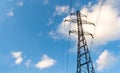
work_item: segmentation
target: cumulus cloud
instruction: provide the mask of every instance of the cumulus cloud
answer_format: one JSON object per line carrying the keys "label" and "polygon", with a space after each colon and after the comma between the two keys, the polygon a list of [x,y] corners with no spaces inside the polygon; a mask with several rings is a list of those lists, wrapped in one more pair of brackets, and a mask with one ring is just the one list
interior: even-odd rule
{"label": "cumulus cloud", "polygon": [[19,58],[16,58],[15,62],[16,64],[20,64],[23,60],[23,58],[21,57],[17,57]]}
{"label": "cumulus cloud", "polygon": [[[93,41],[97,44],[95,45],[102,45],[106,44],[111,41],[120,40],[119,35],[120,37],[120,28],[119,30],[120,24],[120,19],[119,15],[118,8],[114,8],[115,6],[114,7],[113,2],[114,1],[106,0],[106,2],[102,5],[99,3],[95,5],[90,7],[91,8],[86,8],[86,7],[81,10],[84,11],[86,10],[88,13],[89,14],[87,19],[92,22],[96,23],[95,41]],[[115,2],[114,4],[117,3],[119,2]]]}
{"label": "cumulus cloud", "polygon": [[12,16],[10,17],[14,16],[14,14],[13,10],[10,10],[8,14],[8,16]]}
{"label": "cumulus cloud", "polygon": [[19,52],[13,52],[11,53],[12,55],[16,60],[15,59],[15,64],[20,64],[23,60],[22,56],[22,52],[18,51]]}
{"label": "cumulus cloud", "polygon": [[[84,6],[80,11],[82,11],[80,12],[84,14],[88,14],[88,15],[86,20],[92,22],[96,24],[95,36],[95,40],[94,41],[95,45],[105,45],[110,42],[113,41],[120,40],[119,35],[120,37],[120,18],[119,13],[120,15],[119,8],[120,7],[115,6],[119,4],[120,4],[120,1],[119,0],[115,1],[117,0],[105,0],[104,4],[102,0],[98,0],[100,1],[97,4],[91,5],[89,2],[88,6]],[[58,32],[63,35],[65,34],[63,33],[66,33],[67,34],[66,36],[70,35],[68,34],[67,33],[69,33],[69,29],[68,28],[76,30],[76,24],[72,24],[69,22],[65,22],[66,18],[67,20],[71,20],[69,19],[72,17],[69,16],[65,17],[61,23],[58,27],[57,33]],[[94,33],[93,30],[94,28],[95,30],[95,28],[90,26],[84,25],[86,27],[83,27],[85,31],[90,31],[88,32]],[[65,28],[67,31],[67,32],[64,32],[64,25],[65,23]],[[73,38],[76,38],[76,36],[73,36]],[[75,19],[74,15],[73,18]]]}
{"label": "cumulus cloud", "polygon": [[56,9],[53,15],[53,16],[58,15],[67,14],[69,11],[69,6],[56,6]]}
{"label": "cumulus cloud", "polygon": [[15,58],[17,58],[21,56],[22,52],[12,52],[12,56]]}
{"label": "cumulus cloud", "polygon": [[42,70],[43,69],[45,69],[54,65],[55,65],[56,61],[54,59],[50,58],[46,55],[43,55],[41,60],[35,65],[35,67]]}
{"label": "cumulus cloud", "polygon": [[[62,23],[58,26],[58,28],[57,32],[68,37],[69,37],[69,30],[73,30],[77,31],[77,24],[75,23],[71,23],[72,19],[76,19],[76,16],[68,16],[64,18]],[[72,38],[76,38],[76,36],[74,35],[72,35]],[[70,21],[67,21],[68,20]]]}
{"label": "cumulus cloud", "polygon": [[97,65],[97,69],[98,71],[102,71],[103,69],[108,68],[114,64],[114,62],[115,64],[117,60],[117,56],[116,58],[112,53],[107,50],[104,50],[100,55],[98,59],[96,61]]}

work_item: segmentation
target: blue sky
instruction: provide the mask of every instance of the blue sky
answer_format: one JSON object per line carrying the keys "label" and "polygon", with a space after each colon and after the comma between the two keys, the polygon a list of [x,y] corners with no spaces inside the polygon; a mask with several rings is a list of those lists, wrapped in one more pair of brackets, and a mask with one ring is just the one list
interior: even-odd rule
{"label": "blue sky", "polygon": [[[71,73],[69,72],[74,73],[76,72],[76,40],[76,36],[72,35],[71,35],[69,39],[68,30],[70,23],[68,22],[64,22],[65,19],[69,19],[70,9],[73,13],[77,10],[79,10],[83,13],[88,15],[87,20],[95,23],[96,25],[94,33],[95,33],[95,38],[93,42],[94,42],[91,49],[90,47],[90,51],[91,55],[94,65],[96,73],[119,73],[120,71],[119,67],[120,55],[120,28],[120,11],[119,13],[120,7],[119,9],[120,1],[118,0],[83,0],[85,1],[72,0],[72,7],[71,9],[71,4],[69,0],[60,0],[62,1],[56,0],[0,0],[0,73],[49,73],[68,73],[66,72]],[[88,37],[88,46],[91,41]],[[70,29],[74,29],[73,27]],[[92,30],[87,30],[90,31]]]}

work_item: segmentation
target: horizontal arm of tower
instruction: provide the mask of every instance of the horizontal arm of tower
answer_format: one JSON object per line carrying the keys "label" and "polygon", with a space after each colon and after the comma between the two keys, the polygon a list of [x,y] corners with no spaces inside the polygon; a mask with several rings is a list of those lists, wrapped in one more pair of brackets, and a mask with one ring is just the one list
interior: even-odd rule
{"label": "horizontal arm of tower", "polygon": [[82,23],[85,24],[90,24],[94,26],[95,26],[95,24],[87,21],[86,20],[82,20]]}
{"label": "horizontal arm of tower", "polygon": [[67,22],[77,23],[76,20],[77,19],[72,19],[68,20],[66,20],[63,22],[69,21]]}
{"label": "horizontal arm of tower", "polygon": [[[80,12],[82,18],[83,17],[87,17],[87,15],[85,15],[81,13]],[[76,15],[76,13],[71,13],[71,15]]]}
{"label": "horizontal arm of tower", "polygon": [[92,34],[88,32],[83,31],[85,32],[83,33],[86,35],[90,35],[94,40],[93,34]]}
{"label": "horizontal arm of tower", "polygon": [[[82,20],[82,23],[85,24],[89,24],[95,26],[95,24],[87,21],[86,20]],[[69,21],[67,22],[77,23],[77,19],[71,19],[70,20],[66,20],[63,22]]]}
{"label": "horizontal arm of tower", "polygon": [[[71,33],[76,33],[74,34],[78,35],[78,32],[74,30],[70,30],[69,32],[69,36]],[[90,35],[94,40],[93,34],[92,34],[88,32],[84,32],[85,35]],[[80,43],[82,41],[81,39]]]}
{"label": "horizontal arm of tower", "polygon": [[78,35],[78,32],[73,30],[71,30],[69,31],[69,35],[72,33],[76,33],[74,34]]}

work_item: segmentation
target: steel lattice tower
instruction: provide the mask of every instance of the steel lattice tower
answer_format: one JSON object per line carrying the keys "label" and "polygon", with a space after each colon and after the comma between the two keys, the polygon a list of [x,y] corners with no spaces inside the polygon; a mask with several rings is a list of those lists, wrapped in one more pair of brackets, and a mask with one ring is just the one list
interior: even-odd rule
{"label": "steel lattice tower", "polygon": [[[78,11],[75,13],[70,14],[73,15],[75,14],[77,18],[76,20],[77,26],[77,31],[72,30],[68,32],[71,33],[77,33],[78,38],[78,42],[77,47],[78,45],[77,52],[77,68],[76,73],[95,73],[92,61],[90,55],[89,51],[85,37],[86,33],[87,35],[91,35],[93,37],[91,33],[85,32],[83,30],[83,24],[90,24],[95,25],[92,23],[81,19],[81,16],[86,16],[84,15],[83,15]],[[69,21],[73,22],[73,20],[66,20]]]}

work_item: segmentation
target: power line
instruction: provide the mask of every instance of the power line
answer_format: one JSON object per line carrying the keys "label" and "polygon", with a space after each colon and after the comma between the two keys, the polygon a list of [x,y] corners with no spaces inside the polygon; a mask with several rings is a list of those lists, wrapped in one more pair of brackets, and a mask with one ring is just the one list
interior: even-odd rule
{"label": "power line", "polygon": [[71,15],[73,4],[72,6],[73,2],[72,4],[73,0],[70,0],[70,13]]}
{"label": "power line", "polygon": [[[98,21],[100,18],[102,8],[105,2],[102,2],[100,5],[100,6],[97,17],[95,23],[96,24],[93,35],[95,38],[95,35],[97,27]],[[92,48],[94,43],[93,44],[94,39],[93,38],[91,44],[90,48]]]}
{"label": "power line", "polygon": [[[84,35],[86,34],[83,32],[83,29],[82,24],[94,24],[86,21],[83,22],[81,18],[81,14],[82,16],[81,12],[78,11],[75,13],[77,18],[76,22],[77,24],[77,29],[78,27],[77,31],[71,30],[68,32],[73,33],[77,33],[78,37],[78,42],[77,57],[77,68],[76,73],[95,73],[93,65],[89,51],[86,40]],[[68,73],[68,69],[69,65],[68,67],[69,61],[69,53],[67,56],[67,65],[66,63],[67,66],[66,67],[67,71],[66,72]],[[70,0],[70,14],[71,14],[72,6],[72,0]],[[69,39],[68,42],[68,49],[70,47],[69,44]],[[87,34],[92,36],[92,34],[88,33]],[[71,19],[71,15],[70,16]],[[92,43],[93,45],[93,42]]]}

